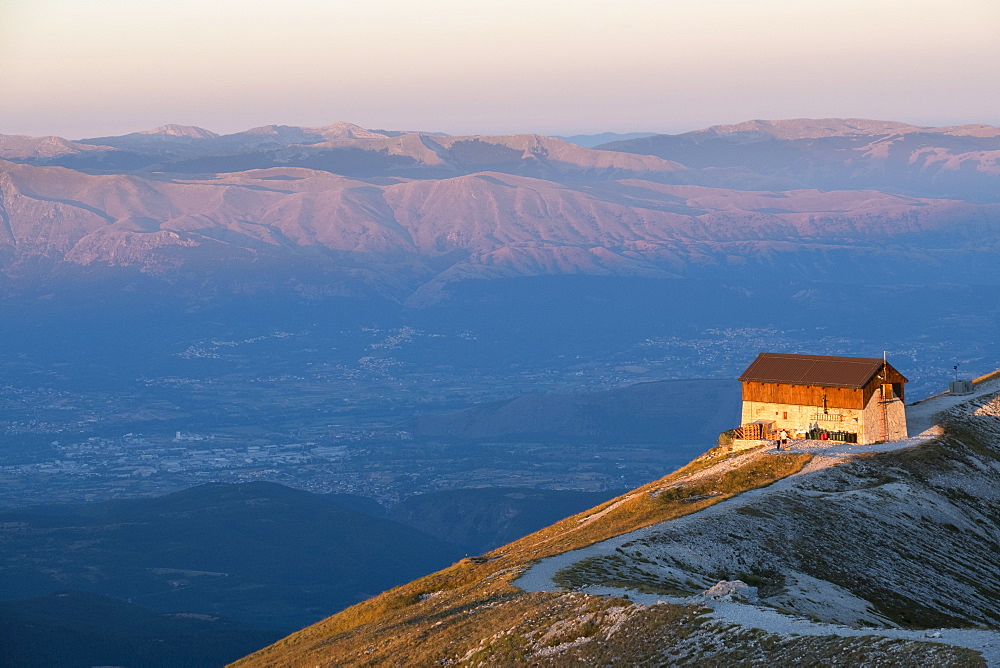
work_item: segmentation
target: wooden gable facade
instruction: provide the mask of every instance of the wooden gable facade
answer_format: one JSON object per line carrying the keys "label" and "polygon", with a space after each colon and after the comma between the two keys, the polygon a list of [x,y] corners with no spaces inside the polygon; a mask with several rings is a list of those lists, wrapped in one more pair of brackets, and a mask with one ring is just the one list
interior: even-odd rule
{"label": "wooden gable facade", "polygon": [[799,436],[824,434],[842,440],[870,443],[879,440],[893,440],[906,437],[904,401],[906,378],[883,359],[761,353],[740,377],[743,397],[743,424],[769,422],[774,431],[784,430]]}

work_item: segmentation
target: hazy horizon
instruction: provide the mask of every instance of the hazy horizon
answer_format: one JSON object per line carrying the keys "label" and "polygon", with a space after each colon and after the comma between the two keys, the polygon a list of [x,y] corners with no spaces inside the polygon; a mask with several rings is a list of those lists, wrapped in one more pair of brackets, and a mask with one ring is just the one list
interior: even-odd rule
{"label": "hazy horizon", "polygon": [[[344,122],[374,131],[401,131],[434,133],[452,136],[502,136],[524,134],[534,134],[551,137],[598,136],[604,134],[656,134],[673,135],[702,130],[717,126],[737,125],[746,122],[763,121],[821,120],[825,118],[856,119],[863,117],[844,117],[756,118],[733,119],[724,121],[666,129],[626,130],[601,128],[590,130],[558,132],[545,132],[529,130],[491,131],[448,132],[435,127],[392,127],[358,123],[348,119],[334,119],[312,123],[292,123],[280,120],[250,126],[228,127],[222,130],[217,127],[196,123],[178,123],[168,120],[157,124],[140,127],[131,127],[109,133],[68,135],[53,132],[25,133],[9,132],[0,126],[0,135],[44,137],[55,136],[70,140],[77,140],[121,136],[136,133],[143,133],[167,126],[195,127],[222,135],[234,134],[272,125],[309,128],[319,128]],[[907,123],[916,127],[945,127],[969,125],[983,125],[1000,126],[1000,122],[993,123],[972,119],[956,122],[914,122],[907,119],[893,118],[868,118],[864,120]]]}
{"label": "hazy horizon", "polygon": [[1000,124],[1000,89],[986,83],[1000,80],[1000,48],[993,37],[1000,20],[1000,6],[987,0],[959,0],[945,13],[930,0],[844,0],[836,5],[769,0],[753,3],[717,0],[698,5],[632,0],[611,6],[592,0],[550,2],[541,7],[523,0],[489,1],[472,5],[454,0],[434,0],[416,5],[395,0],[379,0],[366,4],[293,0],[279,4],[262,0],[160,3],[101,0],[84,4],[60,0],[0,3],[0,78],[6,91],[0,133],[77,138],[124,134],[170,123],[200,126],[224,134],[268,124],[320,126],[343,120],[370,128],[434,130],[454,135],[532,133],[552,135],[643,132],[675,133],[755,119],[851,117],[901,121],[917,125]]}

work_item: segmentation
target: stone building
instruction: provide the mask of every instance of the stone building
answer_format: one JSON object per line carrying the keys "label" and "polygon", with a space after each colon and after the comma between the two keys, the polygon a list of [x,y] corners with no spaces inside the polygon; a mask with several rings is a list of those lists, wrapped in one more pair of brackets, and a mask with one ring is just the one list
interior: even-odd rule
{"label": "stone building", "polygon": [[883,359],[766,353],[761,353],[739,378],[742,384],[742,428],[744,438],[771,438],[783,428],[793,437],[825,438],[863,444],[907,438],[904,402],[904,385],[908,380]]}

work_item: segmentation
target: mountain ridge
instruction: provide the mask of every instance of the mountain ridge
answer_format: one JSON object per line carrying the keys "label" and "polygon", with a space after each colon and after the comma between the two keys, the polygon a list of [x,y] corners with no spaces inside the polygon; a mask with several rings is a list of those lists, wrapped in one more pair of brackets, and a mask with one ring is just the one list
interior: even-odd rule
{"label": "mountain ridge", "polygon": [[265,255],[335,266],[352,254],[352,262],[367,262],[392,281],[394,273],[406,274],[410,293],[431,280],[439,284],[476,277],[586,273],[601,275],[702,276],[794,275],[817,278],[832,270],[825,254],[837,253],[843,266],[871,266],[870,257],[884,258],[873,266],[898,280],[920,258],[923,276],[951,275],[949,256],[961,259],[980,282],[1000,281],[1000,272],[976,257],[996,246],[995,226],[1000,204],[974,204],[953,200],[931,200],[871,191],[751,191],[654,182],[631,178],[596,185],[568,184],[498,172],[484,172],[436,180],[396,180],[380,183],[297,167],[257,170],[200,178],[129,174],[94,175],[56,166],[42,167],[0,161],[0,270],[10,274],[36,257],[59,263],[130,268],[155,275],[171,273],[202,257],[217,257],[222,266],[240,266]]}
{"label": "mountain ridge", "polygon": [[199,139],[214,139],[220,136],[216,133],[196,126],[173,124],[167,124],[152,129],[138,132],[137,134],[148,135],[167,135],[177,137],[189,137]]}
{"label": "mountain ridge", "polygon": [[306,267],[314,274],[334,276],[347,292],[391,292],[393,298],[418,308],[445,299],[450,285],[467,280],[574,274],[739,280],[805,280],[921,284],[955,281],[979,284],[1000,284],[995,257],[1000,201],[1000,129],[984,125],[924,128],[897,122],[860,119],[801,119],[782,121],[753,121],[677,135],[658,135],[586,148],[540,134],[451,136],[432,133],[373,130],[342,122],[320,127],[269,125],[222,136],[193,126],[172,126],[80,143],[0,137],[7,160],[0,159],[0,275],[37,280],[73,267],[139,272],[169,280],[210,267],[221,273],[263,266],[261,280],[282,283],[284,273]]}
{"label": "mountain ridge", "polygon": [[912,195],[986,201],[995,200],[1000,172],[1000,128],[986,125],[923,127],[890,121],[873,121],[865,119],[796,119],[784,121],[749,121],[735,125],[717,126],[676,135],[661,135],[598,145],[598,149],[669,157],[690,167],[713,170],[746,170],[754,174],[778,179],[785,189],[812,187],[828,190],[867,188]]}

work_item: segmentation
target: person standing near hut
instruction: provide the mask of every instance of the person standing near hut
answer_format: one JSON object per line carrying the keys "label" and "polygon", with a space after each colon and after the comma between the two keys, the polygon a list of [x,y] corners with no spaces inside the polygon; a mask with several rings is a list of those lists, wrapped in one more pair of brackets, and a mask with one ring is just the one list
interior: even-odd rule
{"label": "person standing near hut", "polygon": [[783,429],[779,433],[780,444],[779,449],[786,449],[788,440],[788,433]]}

